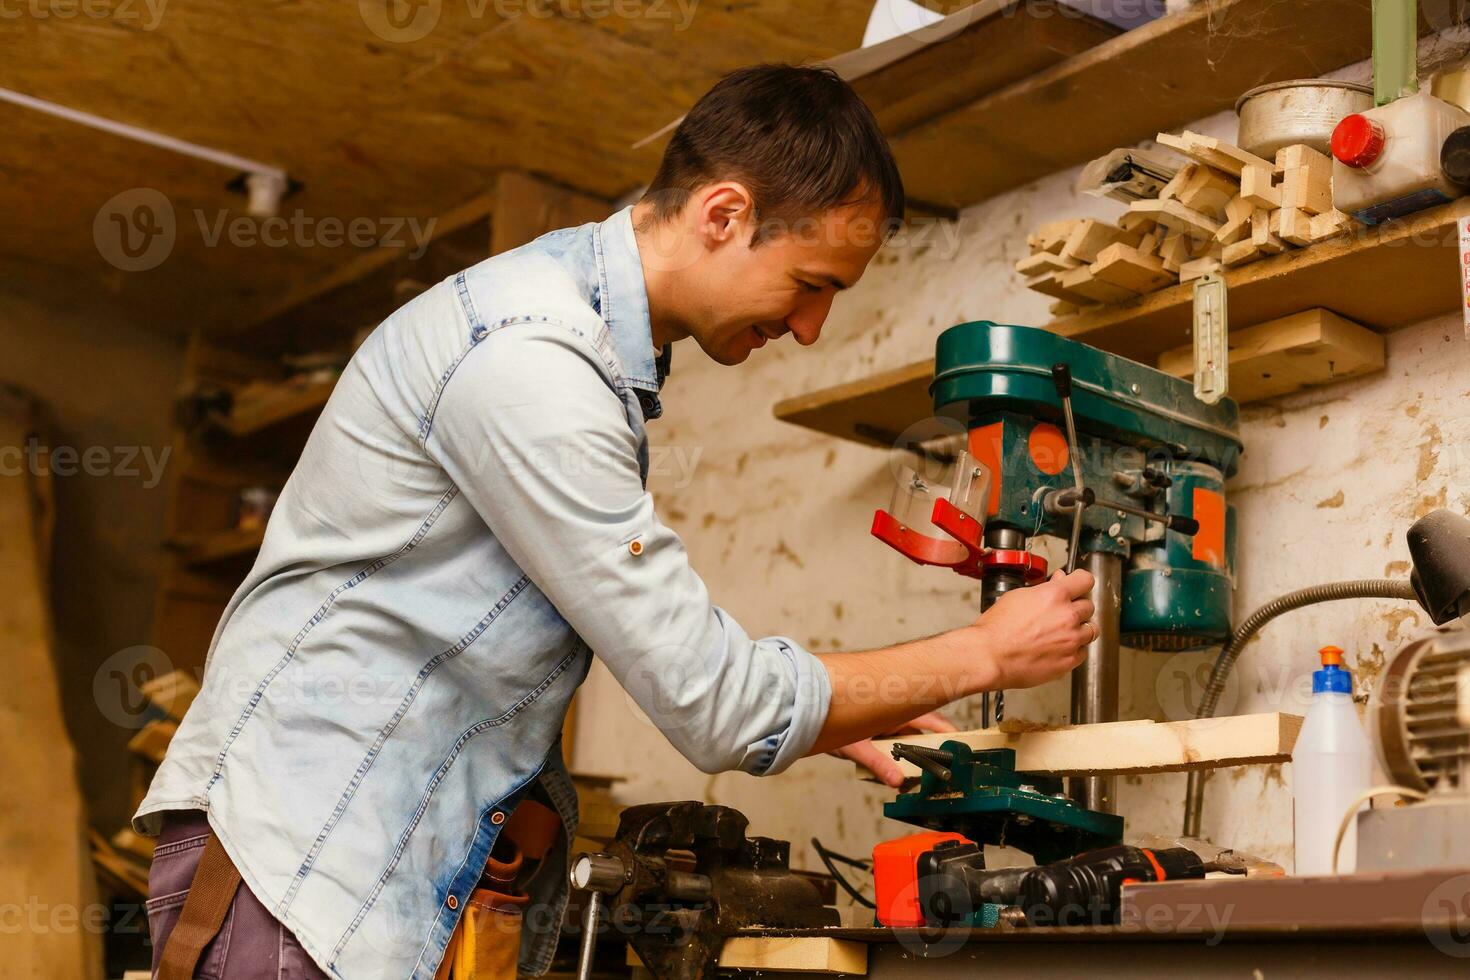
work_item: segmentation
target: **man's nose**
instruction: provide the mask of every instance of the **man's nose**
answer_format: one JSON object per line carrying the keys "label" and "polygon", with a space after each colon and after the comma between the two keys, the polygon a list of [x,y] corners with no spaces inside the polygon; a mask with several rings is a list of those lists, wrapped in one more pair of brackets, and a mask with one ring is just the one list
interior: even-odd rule
{"label": "man's nose", "polygon": [[785,320],[785,325],[799,344],[809,346],[816,342],[829,312],[833,298],[832,294],[825,292],[795,309]]}

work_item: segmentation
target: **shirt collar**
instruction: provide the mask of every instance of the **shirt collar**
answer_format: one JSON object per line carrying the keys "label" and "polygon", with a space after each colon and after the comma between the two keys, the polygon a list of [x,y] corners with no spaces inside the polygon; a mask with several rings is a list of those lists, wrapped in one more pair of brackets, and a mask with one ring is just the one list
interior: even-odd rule
{"label": "shirt collar", "polygon": [[642,265],[632,224],[632,206],[618,212],[596,226],[594,238],[599,274],[599,310],[609,329],[614,348],[623,366],[628,386],[640,389],[640,403],[646,418],[655,419],[662,413],[657,395],[669,367],[670,352],[666,346],[656,359],[653,348],[647,295]]}

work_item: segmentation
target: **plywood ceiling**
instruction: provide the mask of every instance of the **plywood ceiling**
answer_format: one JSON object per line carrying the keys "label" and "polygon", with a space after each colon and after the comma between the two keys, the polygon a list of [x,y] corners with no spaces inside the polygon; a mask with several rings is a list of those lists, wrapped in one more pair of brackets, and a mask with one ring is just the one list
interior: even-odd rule
{"label": "plywood ceiling", "polygon": [[[658,149],[631,150],[631,144],[688,107],[716,78],[735,67],[763,61],[815,61],[857,46],[870,8],[870,0],[280,0],[30,0],[0,33],[0,86],[285,168],[304,186],[281,210],[295,224],[281,245],[232,243],[229,223],[243,214],[243,199],[224,188],[235,173],[0,102],[0,274],[9,286],[36,292],[103,291],[165,330],[248,320],[254,312],[361,253],[321,234],[321,219],[367,219],[362,232],[410,238],[413,228],[485,192],[501,169],[520,168],[610,199],[648,179]],[[119,235],[130,222],[133,245],[171,222],[175,241],[155,267],[132,272],[119,268]]]}

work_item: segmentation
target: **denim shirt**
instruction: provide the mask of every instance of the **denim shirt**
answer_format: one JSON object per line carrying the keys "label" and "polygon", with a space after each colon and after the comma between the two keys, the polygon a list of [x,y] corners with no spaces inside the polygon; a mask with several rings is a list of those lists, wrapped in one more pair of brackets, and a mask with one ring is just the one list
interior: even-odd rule
{"label": "denim shirt", "polygon": [[[547,970],[564,910],[567,845],[576,831],[576,798],[561,761],[559,733],[569,701],[596,654],[676,747],[701,770],[777,773],[808,752],[826,717],[831,691],[822,663],[787,637],[753,639],[711,599],[677,536],[659,521],[645,486],[650,458],[644,423],[661,412],[642,267],[628,209],[603,222],[555,232],[440,282],[386,319],[355,354],[332,394],[271,516],[256,564],[227,607],[210,647],[202,684],[134,820],[141,833],[156,833],[163,810],[201,808],[249,887],[332,976],[432,978],[508,811],[538,784],[562,816],[565,840],[547,856],[533,881],[521,965],[529,973]],[[597,717],[583,715],[582,730],[596,732]]]}

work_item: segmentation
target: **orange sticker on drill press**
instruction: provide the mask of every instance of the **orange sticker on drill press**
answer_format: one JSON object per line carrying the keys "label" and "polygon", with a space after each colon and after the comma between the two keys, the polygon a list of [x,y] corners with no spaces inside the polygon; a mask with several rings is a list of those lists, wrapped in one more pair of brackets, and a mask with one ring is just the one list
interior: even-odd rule
{"label": "orange sticker on drill press", "polygon": [[1193,491],[1192,516],[1199,524],[1199,529],[1192,539],[1192,559],[1223,568],[1225,564],[1225,503],[1221,493],[1202,487],[1195,487]]}
{"label": "orange sticker on drill press", "polygon": [[991,476],[987,514],[993,516],[999,514],[999,501],[1002,478],[1002,468],[1001,463],[1003,423],[997,422],[986,426],[970,429],[968,436],[968,451],[972,457],[989,469]]}
{"label": "orange sticker on drill press", "polygon": [[1056,475],[1066,469],[1069,461],[1069,452],[1066,437],[1059,428],[1048,423],[1039,423],[1032,429],[1028,439],[1028,449],[1033,464],[1042,472],[1049,475]]}

